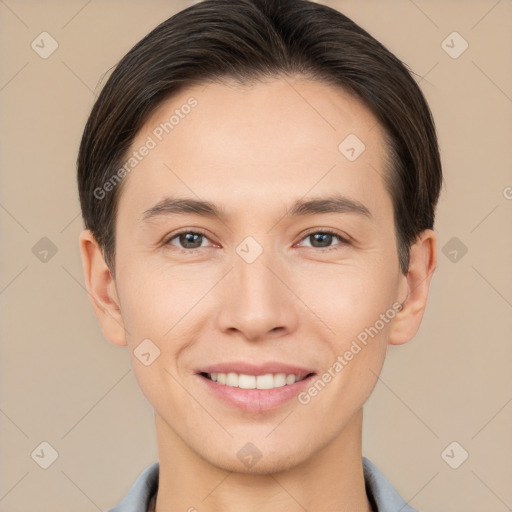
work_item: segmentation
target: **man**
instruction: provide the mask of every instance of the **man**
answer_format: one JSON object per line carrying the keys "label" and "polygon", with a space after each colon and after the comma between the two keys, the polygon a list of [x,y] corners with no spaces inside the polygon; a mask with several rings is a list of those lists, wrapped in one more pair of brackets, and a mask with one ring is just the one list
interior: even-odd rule
{"label": "man", "polygon": [[375,385],[388,347],[412,340],[421,322],[436,261],[436,239],[432,224],[442,178],[434,124],[424,97],[404,65],[371,36],[338,11],[304,0],[207,0],[175,14],[150,33],[121,60],[99,96],[84,132],[78,160],[78,183],[85,228],[80,243],[87,287],[105,337],[113,344],[129,347],[136,379],[154,410],[159,460],[143,472],[115,511],[289,511],[412,512],[410,508],[371,461],[361,456],[362,408]]}

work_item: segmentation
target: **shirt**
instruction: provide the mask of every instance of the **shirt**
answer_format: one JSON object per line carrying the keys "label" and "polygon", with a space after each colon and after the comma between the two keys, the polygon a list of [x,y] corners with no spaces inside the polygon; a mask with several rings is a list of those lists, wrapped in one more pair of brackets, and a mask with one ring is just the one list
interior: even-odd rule
{"label": "shirt", "polygon": [[[419,512],[407,504],[401,497],[378,467],[364,456],[362,459],[366,492],[371,505],[375,512]],[[159,475],[159,462],[155,462],[144,470],[137,478],[120,504],[107,512],[154,512]]]}

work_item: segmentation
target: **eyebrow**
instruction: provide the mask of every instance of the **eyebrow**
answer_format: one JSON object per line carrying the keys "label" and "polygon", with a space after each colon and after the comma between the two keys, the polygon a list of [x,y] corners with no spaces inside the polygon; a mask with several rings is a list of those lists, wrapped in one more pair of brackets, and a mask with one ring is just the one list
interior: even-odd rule
{"label": "eyebrow", "polygon": [[[289,217],[304,216],[318,214],[333,214],[350,213],[360,215],[366,217],[371,220],[373,218],[369,209],[359,201],[351,199],[345,196],[337,194],[326,197],[322,197],[309,199],[299,199],[293,203],[291,207],[283,217]],[[189,198],[178,198],[166,197],[154,205],[143,212],[140,218],[140,222],[146,222],[158,217],[185,214],[192,214],[212,218],[225,219],[228,217],[224,209],[208,201]]]}

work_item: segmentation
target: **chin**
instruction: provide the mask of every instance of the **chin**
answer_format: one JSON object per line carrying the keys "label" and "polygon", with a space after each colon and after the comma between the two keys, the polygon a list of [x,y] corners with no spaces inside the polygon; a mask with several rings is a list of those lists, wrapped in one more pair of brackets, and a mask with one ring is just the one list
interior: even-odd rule
{"label": "chin", "polygon": [[[256,447],[257,445],[248,442],[246,443],[237,443],[235,450],[235,458],[232,450],[226,451],[216,454],[210,452],[207,457],[203,455],[203,459],[212,465],[222,470],[242,474],[247,474],[260,475],[278,473],[289,470],[305,461],[309,455],[304,449],[299,447],[292,449],[287,442],[280,451],[273,446],[270,450],[267,446],[260,449]],[[244,461],[245,458],[250,460]]]}

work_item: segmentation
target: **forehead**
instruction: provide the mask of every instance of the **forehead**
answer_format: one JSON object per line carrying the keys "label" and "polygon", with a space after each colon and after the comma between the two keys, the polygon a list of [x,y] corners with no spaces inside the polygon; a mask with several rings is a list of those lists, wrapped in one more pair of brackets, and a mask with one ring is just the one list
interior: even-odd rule
{"label": "forehead", "polygon": [[345,91],[326,84],[287,77],[242,86],[233,82],[217,83],[190,87],[171,97],[156,109],[134,139],[129,155],[145,146],[151,147],[126,176],[120,203],[129,203],[130,212],[141,212],[168,194],[200,197],[223,204],[230,200],[233,207],[250,208],[268,204],[274,199],[281,204],[288,196],[295,199],[310,193],[317,196],[323,193],[341,192],[379,209],[390,205],[383,183],[386,154],[381,127],[371,112],[361,102]]}

